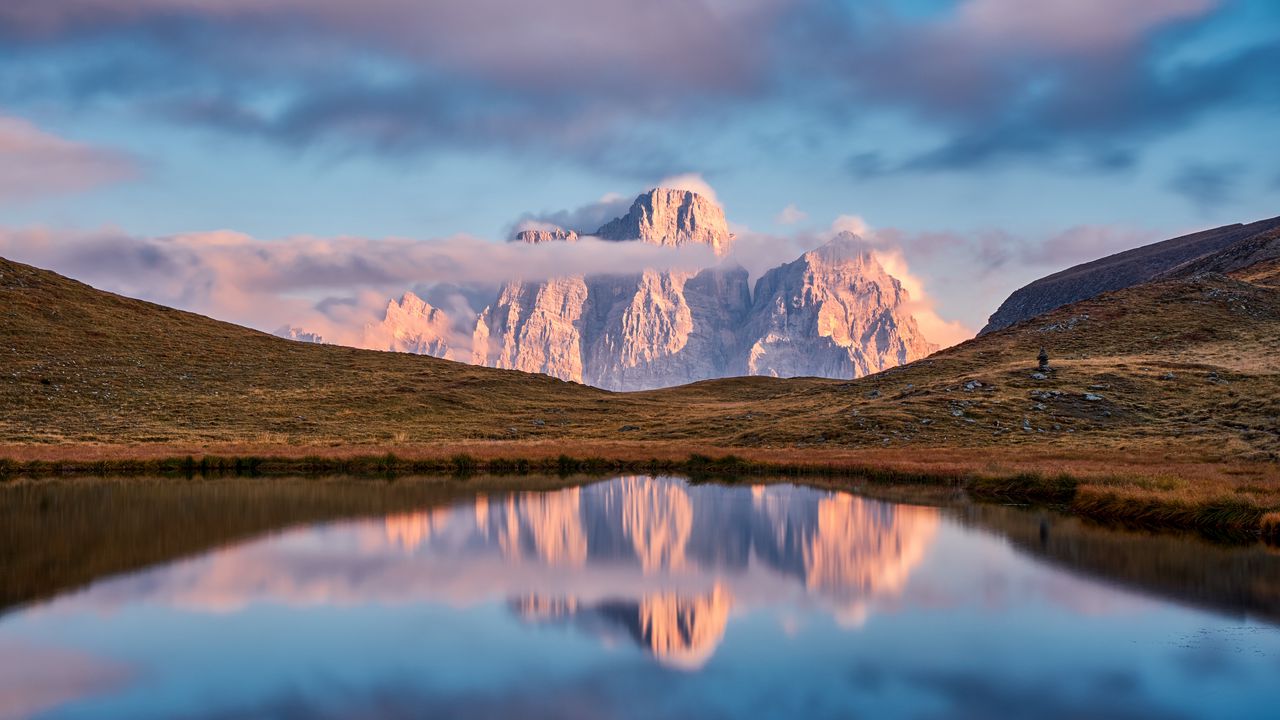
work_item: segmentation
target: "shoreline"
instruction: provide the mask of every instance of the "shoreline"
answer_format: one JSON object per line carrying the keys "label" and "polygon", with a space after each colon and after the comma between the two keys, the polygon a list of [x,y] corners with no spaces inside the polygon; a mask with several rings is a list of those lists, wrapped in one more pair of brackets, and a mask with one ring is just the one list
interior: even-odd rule
{"label": "shoreline", "polygon": [[1269,463],[1231,461],[1180,449],[1128,454],[1107,461],[1080,458],[1078,453],[939,448],[840,450],[820,448],[741,448],[662,443],[557,443],[475,442],[400,446],[260,446],[248,444],[200,446],[137,445],[125,446],[45,445],[0,446],[0,482],[68,476],[134,477],[319,476],[496,475],[500,476],[635,473],[670,474],[732,482],[736,478],[772,476],[832,480],[847,478],[878,484],[946,486],[981,501],[1044,505],[1094,521],[1137,525],[1145,528],[1256,535],[1270,542],[1280,542],[1280,469]]}

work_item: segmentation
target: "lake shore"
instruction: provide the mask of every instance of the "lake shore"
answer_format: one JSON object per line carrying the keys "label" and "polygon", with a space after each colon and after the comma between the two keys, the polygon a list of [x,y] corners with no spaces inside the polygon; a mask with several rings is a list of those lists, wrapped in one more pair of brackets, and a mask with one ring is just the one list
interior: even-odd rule
{"label": "lake shore", "polygon": [[345,475],[583,473],[680,473],[698,477],[734,478],[764,475],[906,483],[949,486],[983,500],[1050,505],[1071,513],[1101,521],[1131,523],[1155,528],[1192,529],[1208,532],[1256,533],[1280,541],[1280,469],[1271,463],[1232,460],[1193,446],[1173,445],[1142,448],[1100,447],[1087,454],[1031,448],[956,448],[940,447],[849,449],[813,447],[749,448],[662,442],[568,442],[472,441],[451,443],[286,445],[243,443],[191,445],[147,443],[125,445],[53,444],[0,445],[0,479],[77,475]]}

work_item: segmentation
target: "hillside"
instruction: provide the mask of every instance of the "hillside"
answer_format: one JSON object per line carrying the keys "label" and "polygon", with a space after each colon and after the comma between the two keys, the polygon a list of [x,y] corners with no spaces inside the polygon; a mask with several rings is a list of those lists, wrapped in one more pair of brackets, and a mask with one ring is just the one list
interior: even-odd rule
{"label": "hillside", "polygon": [[[691,440],[731,446],[921,444],[956,446],[1035,443],[1106,443],[1135,438],[1174,438],[1229,444],[1233,451],[1267,458],[1280,451],[1279,396],[1280,289],[1265,264],[1237,272],[1238,277],[1209,274],[1141,286],[1059,309],[1029,324],[977,338],[915,363],[855,381],[741,378],[640,393],[612,393],[539,375],[476,367],[430,357],[294,342],[180,311],[106,293],[49,272],[0,259],[0,350],[8,356],[0,393],[0,441],[8,443],[348,443],[557,439]],[[1038,348],[1047,347],[1055,370],[1043,381],[1032,377]]]}
{"label": "hillside", "polygon": [[1011,294],[990,317],[988,323],[979,333],[984,334],[1007,327],[1062,306],[1153,280],[1178,267],[1215,254],[1238,243],[1271,233],[1280,228],[1280,216],[1244,225],[1234,224],[1171,239],[1128,250],[1066,269],[1032,282]]}

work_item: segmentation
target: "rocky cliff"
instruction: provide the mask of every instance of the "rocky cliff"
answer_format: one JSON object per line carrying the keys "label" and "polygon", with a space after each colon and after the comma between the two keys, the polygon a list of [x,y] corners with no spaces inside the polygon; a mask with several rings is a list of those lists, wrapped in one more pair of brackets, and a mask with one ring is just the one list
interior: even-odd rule
{"label": "rocky cliff", "polygon": [[411,292],[406,292],[400,299],[389,301],[382,322],[365,326],[363,346],[367,348],[441,357],[448,356],[450,348],[450,320],[446,314]]}
{"label": "rocky cliff", "polygon": [[909,298],[899,281],[888,274],[858,237],[846,232],[840,234],[825,245],[765,274],[757,283],[750,318],[742,334],[745,374],[778,376],[859,377],[930,355],[937,348],[926,341],[906,308]]}
{"label": "rocky cliff", "polygon": [[[907,294],[852,235],[843,235],[827,245],[767,274],[757,284],[754,303],[746,270],[731,261],[696,273],[651,270],[592,277],[572,276],[540,282],[506,282],[475,320],[470,359],[474,364],[539,373],[613,390],[642,390],[742,374],[852,378],[922,357],[932,351],[906,309]],[[640,195],[625,214],[590,234],[606,240],[671,246],[706,245],[724,256],[734,241],[720,207],[692,191],[656,189]],[[438,310],[409,295],[388,307],[387,319],[370,333],[367,346],[442,356],[449,351],[448,322]],[[533,244],[577,241],[573,230],[537,229],[518,232],[513,240]]]}
{"label": "rocky cliff", "polygon": [[1133,249],[1069,268],[1035,281],[1011,294],[990,317],[988,323],[979,334],[995,331],[1068,304],[1150,281],[1178,267],[1215,254],[1231,246],[1280,228],[1280,217],[1244,225],[1234,224],[1179,237]]}

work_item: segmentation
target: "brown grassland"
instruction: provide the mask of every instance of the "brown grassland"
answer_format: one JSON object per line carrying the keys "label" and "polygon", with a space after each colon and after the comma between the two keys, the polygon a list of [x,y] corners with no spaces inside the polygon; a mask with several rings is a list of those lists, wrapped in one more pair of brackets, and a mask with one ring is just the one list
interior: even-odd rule
{"label": "brown grassland", "polygon": [[[1280,263],[1259,264],[1231,276],[1209,275],[1144,285],[1075,304],[890,371],[857,380],[738,378],[641,393],[613,393],[545,377],[471,366],[427,357],[292,342],[208,318],[102,292],[52,273],[0,259],[0,474],[12,477],[45,473],[194,471],[254,472],[599,470],[645,468],[727,473],[780,472],[883,474],[956,483],[977,494],[1053,502],[1085,514],[1163,524],[1280,530]],[[1037,351],[1048,348],[1052,371],[1035,377]]]}

